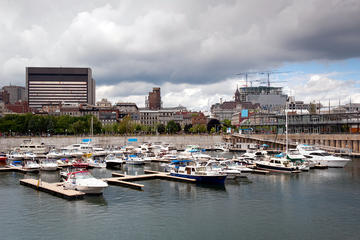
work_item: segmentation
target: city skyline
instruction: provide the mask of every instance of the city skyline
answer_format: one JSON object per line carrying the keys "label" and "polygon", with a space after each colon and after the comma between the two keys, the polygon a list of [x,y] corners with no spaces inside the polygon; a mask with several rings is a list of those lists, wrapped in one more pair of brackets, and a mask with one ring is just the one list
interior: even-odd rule
{"label": "city skyline", "polygon": [[[205,110],[221,99],[232,100],[236,86],[244,85],[244,79],[236,75],[238,72],[273,70],[289,73],[271,77],[275,80],[288,80],[275,86],[283,86],[286,93],[306,102],[313,100],[326,103],[330,100],[332,105],[349,102],[351,97],[353,102],[360,102],[359,85],[360,48],[358,22],[360,22],[360,3],[353,1],[318,1],[290,2],[276,1],[269,6],[266,1],[212,1],[195,3],[191,1],[173,1],[166,3],[159,1],[134,2],[124,1],[80,1],[75,3],[68,1],[57,2],[35,1],[37,4],[21,1],[0,3],[2,17],[0,31],[6,38],[0,39],[0,48],[3,54],[0,58],[0,72],[1,86],[12,84],[24,86],[25,80],[25,67],[90,67],[97,82],[96,95],[97,101],[104,97],[112,101],[134,102],[143,107],[148,90],[156,86],[161,88],[164,106],[176,106],[180,104],[194,110]],[[70,2],[72,7],[68,8]]]}

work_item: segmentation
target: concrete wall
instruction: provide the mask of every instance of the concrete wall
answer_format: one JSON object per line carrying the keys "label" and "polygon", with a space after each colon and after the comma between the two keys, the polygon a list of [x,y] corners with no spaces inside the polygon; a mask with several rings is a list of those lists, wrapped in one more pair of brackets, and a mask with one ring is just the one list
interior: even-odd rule
{"label": "concrete wall", "polygon": [[[104,146],[111,145],[115,145],[117,146],[126,144],[128,138],[138,138],[138,143],[147,142],[160,142],[173,144],[179,147],[183,147],[187,145],[194,144],[198,145],[201,147],[205,147],[214,145],[214,144],[222,142],[222,136],[217,135],[213,136],[201,135],[160,135],[158,136],[129,136],[125,137],[121,136],[97,136],[93,137],[93,144],[99,144]],[[61,136],[54,136],[52,137],[32,137],[33,143],[40,143],[42,142],[48,145],[53,145],[57,147],[65,146],[76,143],[80,143],[82,139],[86,138],[88,137]],[[18,146],[22,143],[24,139],[30,139],[23,137],[2,137],[0,140],[0,151],[7,151],[13,148]]]}

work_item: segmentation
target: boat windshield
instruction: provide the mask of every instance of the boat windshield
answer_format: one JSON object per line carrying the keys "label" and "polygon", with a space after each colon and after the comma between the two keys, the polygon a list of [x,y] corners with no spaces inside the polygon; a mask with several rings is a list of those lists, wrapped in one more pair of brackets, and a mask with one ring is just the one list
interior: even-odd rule
{"label": "boat windshield", "polygon": [[91,174],[88,172],[79,172],[74,174],[77,179],[88,179],[93,178]]}

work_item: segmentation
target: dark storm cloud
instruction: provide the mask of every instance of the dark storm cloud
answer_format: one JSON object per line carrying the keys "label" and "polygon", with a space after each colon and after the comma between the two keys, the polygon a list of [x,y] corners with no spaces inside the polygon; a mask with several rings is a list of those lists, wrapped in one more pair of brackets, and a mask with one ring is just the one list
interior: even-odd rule
{"label": "dark storm cloud", "polygon": [[241,71],[278,68],[282,63],[316,60],[339,60],[360,56],[359,28],[360,16],[360,1],[318,0],[290,1],[286,0],[270,1],[265,0],[231,1],[95,1],[8,1],[0,3],[0,13],[3,17],[0,21],[0,48],[2,52],[0,59],[0,78],[17,83],[24,83],[24,70],[26,66],[91,66],[98,85],[114,85],[120,82],[148,82],[161,85],[165,82],[199,84],[220,81]]}

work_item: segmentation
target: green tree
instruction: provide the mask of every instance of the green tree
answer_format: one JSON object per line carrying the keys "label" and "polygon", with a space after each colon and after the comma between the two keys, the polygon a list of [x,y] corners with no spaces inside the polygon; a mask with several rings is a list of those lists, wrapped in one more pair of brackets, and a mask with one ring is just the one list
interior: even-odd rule
{"label": "green tree", "polygon": [[191,132],[190,129],[192,128],[192,124],[186,124],[184,127],[184,132],[186,133],[190,133]]}
{"label": "green tree", "polygon": [[165,133],[166,128],[165,128],[164,124],[158,124],[157,127],[157,131],[160,135],[161,134]]}
{"label": "green tree", "polygon": [[173,134],[179,132],[181,129],[181,127],[175,123],[176,122],[172,120],[170,121],[169,121],[166,127],[167,132],[171,134]]}

